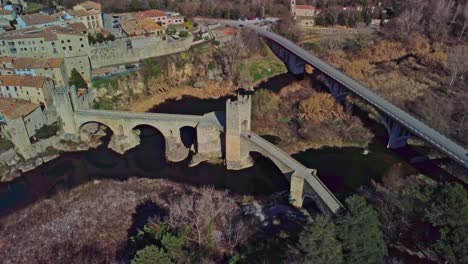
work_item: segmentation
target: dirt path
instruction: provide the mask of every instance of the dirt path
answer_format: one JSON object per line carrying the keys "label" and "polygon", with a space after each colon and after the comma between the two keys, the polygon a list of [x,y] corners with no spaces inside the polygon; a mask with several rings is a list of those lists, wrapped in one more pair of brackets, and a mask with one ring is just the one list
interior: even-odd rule
{"label": "dirt path", "polygon": [[190,86],[183,86],[179,88],[171,88],[166,91],[158,93],[153,94],[141,99],[134,102],[129,106],[127,110],[134,112],[146,112],[152,108],[170,99],[180,99],[184,96],[191,96],[203,99],[212,98],[217,98],[222,97],[228,95],[235,94],[229,87],[231,85],[226,85],[215,83],[207,83],[204,88],[194,88]]}

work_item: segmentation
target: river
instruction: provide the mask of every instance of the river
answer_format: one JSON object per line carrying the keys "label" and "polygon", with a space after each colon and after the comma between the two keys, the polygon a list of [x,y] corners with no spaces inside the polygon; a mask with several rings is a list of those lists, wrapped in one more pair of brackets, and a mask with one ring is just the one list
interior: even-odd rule
{"label": "river", "polygon": [[[143,128],[141,138],[141,144],[123,155],[117,154],[107,148],[106,144],[96,149],[82,152],[66,153],[55,160],[43,165],[15,180],[9,183],[0,183],[0,216],[8,213],[35,202],[39,199],[52,196],[58,192],[65,192],[81,184],[97,179],[109,178],[119,180],[124,180],[131,177],[164,178],[173,181],[197,186],[204,185],[212,185],[219,189],[227,189],[236,194],[256,196],[265,196],[288,190],[288,184],[279,170],[270,160],[262,157],[255,157],[255,167],[239,171],[227,171],[221,162],[216,164],[204,163],[192,168],[188,167],[189,158],[183,162],[175,163],[167,163],[164,158],[164,140],[161,134],[155,129]],[[375,139],[369,147],[370,153],[364,156],[362,148],[325,148],[318,150],[309,150],[293,155],[297,159],[308,167],[318,169],[318,175],[329,188],[341,198],[354,191],[359,187],[370,183],[371,179],[379,179],[392,165],[402,161],[397,155],[386,148],[382,140]],[[229,97],[214,99],[200,99],[186,96],[178,100],[169,100],[153,108],[151,112],[182,114],[202,114],[213,111],[225,111],[225,102]],[[275,91],[296,80],[291,75],[283,74],[261,84],[259,88]]]}

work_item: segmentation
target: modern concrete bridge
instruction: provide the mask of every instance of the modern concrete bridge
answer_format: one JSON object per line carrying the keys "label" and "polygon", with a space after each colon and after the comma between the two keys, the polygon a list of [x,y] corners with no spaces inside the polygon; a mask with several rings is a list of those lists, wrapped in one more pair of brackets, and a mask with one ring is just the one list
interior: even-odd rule
{"label": "modern concrete bridge", "polygon": [[466,147],[443,135],[431,127],[384,99],[375,94],[369,89],[308,52],[291,41],[262,27],[256,26],[260,22],[256,21],[234,21],[220,20],[218,23],[234,27],[238,27],[241,25],[245,28],[253,30],[259,35],[265,38],[272,51],[285,63],[289,71],[294,74],[303,74],[305,63],[309,64],[322,73],[326,78],[326,83],[333,96],[338,99],[346,97],[346,95],[351,93],[367,102],[380,112],[381,116],[381,120],[385,126],[389,134],[388,148],[398,148],[406,145],[407,141],[412,135],[420,138],[464,167],[468,169],[468,151]]}

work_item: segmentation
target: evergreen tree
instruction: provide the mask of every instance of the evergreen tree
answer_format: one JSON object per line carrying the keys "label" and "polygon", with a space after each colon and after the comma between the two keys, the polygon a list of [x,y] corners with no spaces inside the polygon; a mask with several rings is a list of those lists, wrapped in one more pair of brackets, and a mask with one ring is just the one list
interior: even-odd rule
{"label": "evergreen tree", "polygon": [[149,245],[144,248],[138,251],[137,252],[135,258],[133,259],[131,263],[134,264],[170,264],[174,263],[166,252],[153,245]]}
{"label": "evergreen tree", "polygon": [[96,44],[96,42],[97,42],[95,37],[90,33],[88,33],[88,38],[89,44],[94,45],[92,44]]}
{"label": "evergreen tree", "polygon": [[468,192],[464,188],[464,187],[457,183],[453,183],[439,187],[431,197],[425,211],[425,216],[428,221],[435,226],[459,226],[468,224]]}
{"label": "evergreen tree", "polygon": [[440,255],[444,256],[448,263],[453,264],[457,264],[468,263],[468,226],[463,226],[459,227],[456,227],[451,230],[448,228],[443,228],[441,231],[441,239],[437,241],[435,248]]}
{"label": "evergreen tree", "polygon": [[87,83],[86,82],[81,75],[74,67],[71,72],[71,76],[70,76],[68,84],[71,86],[73,85],[77,88],[85,88],[87,87]]}
{"label": "evergreen tree", "polygon": [[96,34],[96,41],[100,43],[103,43],[106,39],[103,34],[99,32],[99,33]]}
{"label": "evergreen tree", "polygon": [[289,254],[290,255],[298,255],[302,259],[297,262],[302,263],[327,264],[338,264],[342,263],[342,247],[341,243],[337,238],[337,230],[335,224],[327,218],[323,216],[319,216],[314,219],[300,235],[299,244],[297,248],[291,248]]}
{"label": "evergreen tree", "polygon": [[381,225],[379,221],[377,212],[371,207],[363,197],[357,195],[353,195],[346,200],[347,213],[340,217],[338,221],[339,225],[339,237],[343,244],[343,248],[344,262],[350,264],[373,263],[383,263],[383,259],[387,254],[387,250],[381,229]]}

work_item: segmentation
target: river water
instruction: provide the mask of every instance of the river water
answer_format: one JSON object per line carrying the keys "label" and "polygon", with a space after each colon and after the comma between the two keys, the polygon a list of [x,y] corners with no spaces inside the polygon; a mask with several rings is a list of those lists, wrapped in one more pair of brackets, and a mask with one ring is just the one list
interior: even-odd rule
{"label": "river water", "polygon": [[[264,196],[287,190],[289,185],[279,170],[270,160],[262,157],[255,157],[255,167],[239,171],[226,171],[222,163],[212,164],[204,163],[192,168],[188,167],[189,158],[183,162],[175,163],[167,163],[164,158],[164,140],[162,136],[157,130],[148,127],[142,129],[141,144],[123,155],[119,155],[108,149],[105,144],[99,148],[83,152],[67,153],[62,155],[54,161],[47,163],[11,182],[0,184],[0,216],[32,203],[42,198],[52,196],[58,192],[65,192],[81,184],[97,179],[109,178],[119,180],[124,180],[131,177],[164,178],[173,181],[197,186],[204,185],[212,185],[220,189],[229,189],[232,193],[245,195]],[[325,148],[318,150],[309,150],[293,155],[297,159],[308,167],[318,169],[318,174],[322,181],[335,193],[341,198],[354,191],[360,186],[369,184],[371,179],[378,179],[394,164],[400,162],[400,158],[386,148],[382,140],[375,139],[370,146],[370,153],[364,156],[362,148]],[[184,97],[179,100],[170,100],[152,109],[151,112],[182,114],[202,114],[213,111],[224,111],[227,97],[216,99],[201,99],[190,97]],[[275,91],[296,80],[291,75],[283,74],[261,84],[259,88]]]}

